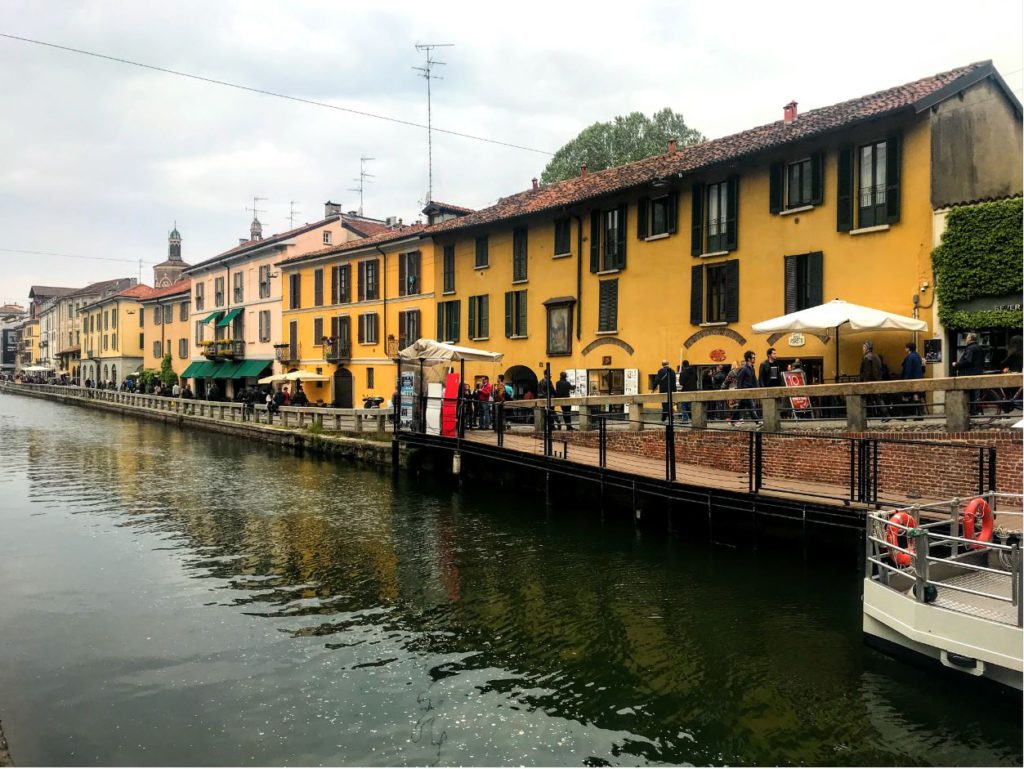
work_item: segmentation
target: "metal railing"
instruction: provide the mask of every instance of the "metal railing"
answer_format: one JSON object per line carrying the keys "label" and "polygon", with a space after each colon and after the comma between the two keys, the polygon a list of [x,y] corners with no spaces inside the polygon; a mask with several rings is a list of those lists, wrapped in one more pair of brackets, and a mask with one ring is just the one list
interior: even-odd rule
{"label": "metal railing", "polygon": [[335,339],[327,346],[326,353],[326,360],[329,362],[334,362],[351,359],[352,355],[352,346],[350,340]]}
{"label": "metal railing", "polygon": [[296,363],[300,361],[300,343],[290,344],[275,348],[275,356],[278,361],[284,363]]}
{"label": "metal railing", "polygon": [[[969,602],[942,602],[942,608],[992,619],[1024,627],[1024,575],[1019,534],[1009,535],[1006,542],[987,541],[963,536],[962,528],[966,505],[971,499],[954,498],[945,502],[876,511],[869,514],[866,521],[866,573],[869,578],[891,589],[904,593],[911,587],[914,599],[920,603],[934,603],[942,590],[1011,606],[1010,617],[995,615],[983,606],[974,606]],[[1000,512],[1021,515],[1024,495],[989,492],[975,497],[984,500],[994,514]],[[990,575],[992,584],[1003,589],[1001,593],[972,588],[951,579],[974,574]],[[895,520],[895,513],[907,512],[916,522],[912,525]],[[902,565],[897,553],[904,556]]]}

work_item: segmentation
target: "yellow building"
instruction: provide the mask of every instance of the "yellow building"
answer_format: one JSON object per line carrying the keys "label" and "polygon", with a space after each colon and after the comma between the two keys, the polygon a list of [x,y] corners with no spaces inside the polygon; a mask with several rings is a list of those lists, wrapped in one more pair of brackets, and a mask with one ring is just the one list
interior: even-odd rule
{"label": "yellow building", "polygon": [[39,340],[39,319],[35,318],[24,321],[19,328],[19,338],[16,365],[16,371],[20,372],[24,368],[37,364],[40,356]]}
{"label": "yellow building", "polygon": [[81,376],[83,383],[87,380],[104,385],[120,386],[126,376],[141,369],[143,362],[142,314],[139,299],[153,291],[150,287],[140,284],[82,307],[79,312],[82,344],[81,357]]}
{"label": "yellow building", "polygon": [[[756,336],[750,330],[754,323],[837,298],[929,321],[934,290],[931,264],[933,209],[961,202],[1021,192],[1021,105],[990,64],[983,62],[833,106],[798,114],[796,103],[787,104],[781,121],[692,147],[669,146],[667,154],[579,177],[508,196],[492,207],[432,225],[425,232],[433,241],[436,284],[444,288],[437,304],[437,338],[504,353],[504,368],[518,395],[535,388],[544,363],[550,361],[555,376],[565,370],[581,395],[647,392],[664,358],[675,367],[684,359],[702,368],[739,360],[748,348],[761,360],[771,344],[784,364],[799,356],[812,382],[859,374],[862,342],[870,339],[897,376],[909,333],[841,334],[839,372],[835,364],[835,338],[806,335]],[[941,336],[931,327],[916,343]],[[494,371],[467,367],[468,377]]]}
{"label": "yellow building", "polygon": [[376,396],[389,401],[393,393],[397,374],[393,360],[398,350],[431,331],[435,304],[433,250],[428,240],[422,240],[423,225],[397,228],[329,249],[297,256],[277,263],[282,275],[282,343],[277,349],[283,372],[300,370],[330,378],[321,382],[307,382],[303,386],[310,401],[329,403],[339,407],[361,406],[365,397]]}
{"label": "yellow building", "polygon": [[140,320],[143,336],[143,367],[160,371],[164,355],[170,355],[173,371],[180,376],[190,363],[190,341],[191,279],[185,278],[163,288],[156,288],[140,299]]}

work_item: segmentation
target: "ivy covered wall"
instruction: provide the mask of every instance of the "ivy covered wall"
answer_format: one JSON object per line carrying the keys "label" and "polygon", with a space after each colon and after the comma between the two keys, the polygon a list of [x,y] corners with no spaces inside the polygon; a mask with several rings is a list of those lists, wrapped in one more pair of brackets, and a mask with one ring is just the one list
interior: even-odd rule
{"label": "ivy covered wall", "polygon": [[939,302],[939,318],[945,327],[955,330],[967,330],[988,327],[1021,327],[1023,319],[1021,310],[988,310],[966,311],[956,309],[957,305],[976,298],[1020,295],[1024,286],[1022,279],[1022,255],[1024,251],[1024,231],[1022,227],[1022,198],[1015,198],[954,208],[947,215],[947,226],[939,245],[932,253],[936,282],[936,297]]}

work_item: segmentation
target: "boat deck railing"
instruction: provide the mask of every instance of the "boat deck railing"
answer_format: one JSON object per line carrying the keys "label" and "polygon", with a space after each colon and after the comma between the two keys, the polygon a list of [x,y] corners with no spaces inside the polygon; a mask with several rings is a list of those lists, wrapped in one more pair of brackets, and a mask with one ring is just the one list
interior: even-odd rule
{"label": "boat deck railing", "polygon": [[[1024,612],[1020,525],[1024,500],[1023,495],[988,492],[977,497],[959,498],[937,503],[874,511],[868,514],[866,525],[866,576],[886,587],[908,595],[918,602],[933,604],[941,608],[1024,628]],[[992,542],[964,536],[965,507],[979,497],[988,504],[995,518]],[[915,523],[909,524],[894,519],[899,512],[909,513]],[[999,517],[1011,522],[1008,527],[1003,525]]]}

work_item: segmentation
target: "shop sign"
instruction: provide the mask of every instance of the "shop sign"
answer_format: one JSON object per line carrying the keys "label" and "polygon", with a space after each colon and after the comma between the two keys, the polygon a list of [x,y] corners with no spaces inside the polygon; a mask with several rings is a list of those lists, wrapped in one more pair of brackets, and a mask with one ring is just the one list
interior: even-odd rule
{"label": "shop sign", "polygon": [[726,352],[722,349],[713,349],[709,355],[712,361],[719,362],[724,362],[727,357]]}
{"label": "shop sign", "polygon": [[1014,295],[1009,295],[988,297],[978,297],[955,305],[957,310],[966,312],[989,311],[1020,311],[1022,308],[1022,299],[1021,295]]}
{"label": "shop sign", "polygon": [[788,346],[793,347],[801,347],[805,345],[805,338],[802,334],[798,332],[794,332],[788,339]]}

